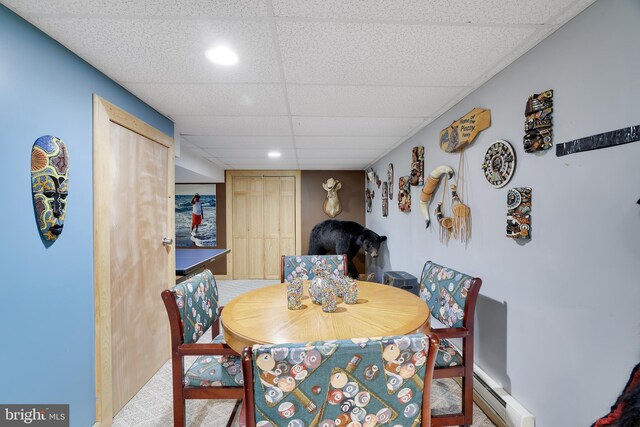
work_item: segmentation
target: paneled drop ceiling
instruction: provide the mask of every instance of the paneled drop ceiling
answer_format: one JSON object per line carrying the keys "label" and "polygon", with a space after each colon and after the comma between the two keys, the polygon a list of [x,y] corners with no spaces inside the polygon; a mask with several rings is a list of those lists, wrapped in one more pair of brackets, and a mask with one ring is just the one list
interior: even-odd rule
{"label": "paneled drop ceiling", "polygon": [[[183,146],[226,169],[364,169],[419,130],[591,4],[594,0],[179,0],[0,0],[6,5],[175,122]],[[205,51],[223,43],[239,54],[238,64],[226,67],[214,65],[205,58]],[[280,150],[281,159],[267,159],[267,151]]]}

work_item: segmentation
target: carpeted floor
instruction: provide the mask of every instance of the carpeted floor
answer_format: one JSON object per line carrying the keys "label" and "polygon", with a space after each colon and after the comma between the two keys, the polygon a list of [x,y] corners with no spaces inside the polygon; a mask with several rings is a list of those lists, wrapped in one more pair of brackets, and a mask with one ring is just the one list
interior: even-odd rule
{"label": "carpeted floor", "polygon": [[[169,360],[128,403],[114,418],[113,423],[114,427],[142,426],[147,427],[168,427],[173,426],[172,403],[171,366]],[[186,404],[187,422],[188,427],[212,427],[225,426],[235,403],[233,400],[188,400]],[[434,413],[458,412],[460,407],[460,387],[452,380],[435,380],[432,389],[432,406]],[[256,280],[248,281],[225,281],[219,280],[218,284],[222,306],[239,295],[247,291],[276,283],[273,281]],[[474,403],[474,427],[489,427],[494,425]],[[187,366],[196,358],[192,357],[184,359]],[[210,339],[210,335],[205,333],[203,339]]]}

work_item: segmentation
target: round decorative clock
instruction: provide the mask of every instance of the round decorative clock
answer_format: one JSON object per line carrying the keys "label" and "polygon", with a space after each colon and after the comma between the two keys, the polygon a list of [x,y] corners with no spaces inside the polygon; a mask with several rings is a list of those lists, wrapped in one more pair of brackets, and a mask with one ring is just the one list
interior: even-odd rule
{"label": "round decorative clock", "polygon": [[500,188],[506,185],[511,178],[514,172],[516,164],[516,160],[515,153],[511,144],[504,140],[497,140],[489,146],[485,154],[482,166],[485,178],[495,188]]}

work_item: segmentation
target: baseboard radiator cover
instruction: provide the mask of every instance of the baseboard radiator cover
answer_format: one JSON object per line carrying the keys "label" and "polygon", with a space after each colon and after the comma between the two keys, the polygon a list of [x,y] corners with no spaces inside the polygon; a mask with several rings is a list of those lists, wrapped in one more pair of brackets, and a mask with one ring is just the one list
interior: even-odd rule
{"label": "baseboard radiator cover", "polygon": [[535,427],[535,420],[533,415],[528,411],[480,368],[474,364],[474,397],[483,401],[483,402],[506,427]]}

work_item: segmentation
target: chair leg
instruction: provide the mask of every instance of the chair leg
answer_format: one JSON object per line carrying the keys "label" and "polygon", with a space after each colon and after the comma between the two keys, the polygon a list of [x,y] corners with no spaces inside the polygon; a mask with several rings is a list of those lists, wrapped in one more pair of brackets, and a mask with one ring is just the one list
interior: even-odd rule
{"label": "chair leg", "polygon": [[240,411],[243,401],[244,400],[238,399],[235,404],[231,414],[228,420],[226,427],[232,427],[240,414],[241,411]]}
{"label": "chair leg", "polygon": [[174,427],[186,427],[186,417],[185,400],[182,381],[183,373],[184,370],[182,357],[175,354],[172,357],[172,375],[173,397],[173,407]]}
{"label": "chair leg", "polygon": [[473,376],[463,376],[462,379],[462,412],[464,417],[464,421],[465,425],[471,425],[473,422]]}
{"label": "chair leg", "polygon": [[186,417],[185,400],[180,396],[176,396],[182,393],[176,392],[174,389],[173,409],[174,427],[186,427]]}

